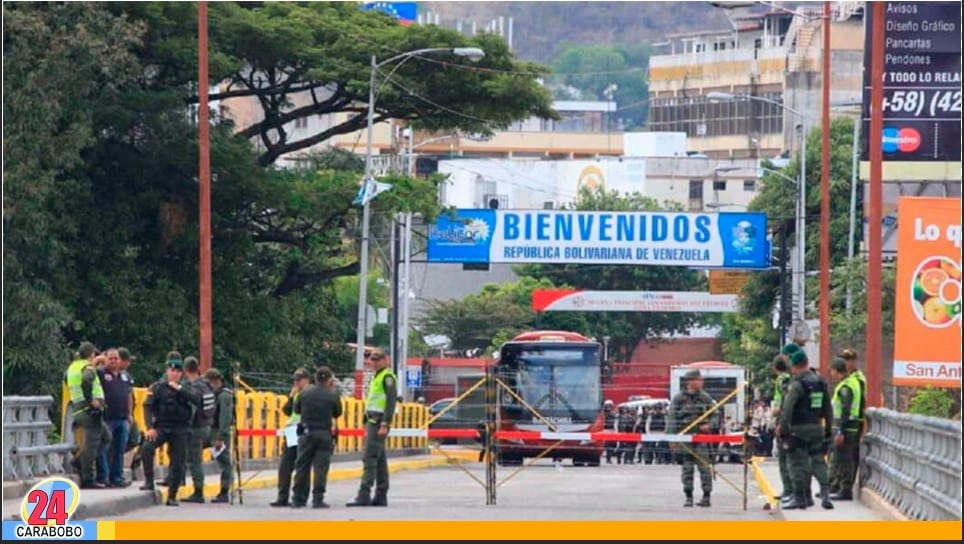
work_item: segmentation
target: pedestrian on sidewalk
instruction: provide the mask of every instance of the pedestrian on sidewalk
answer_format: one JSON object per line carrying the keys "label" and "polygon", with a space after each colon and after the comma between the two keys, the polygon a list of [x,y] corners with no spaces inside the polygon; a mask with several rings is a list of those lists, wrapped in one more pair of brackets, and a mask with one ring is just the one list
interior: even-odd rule
{"label": "pedestrian on sidewalk", "polygon": [[192,477],[193,489],[193,494],[183,500],[184,502],[199,503],[204,503],[204,484],[205,478],[203,462],[204,448],[211,446],[211,426],[213,425],[216,408],[216,397],[213,387],[201,376],[199,361],[194,357],[187,357],[184,363],[186,382],[201,399],[200,407],[196,408],[192,419],[190,436],[188,442],[186,461]]}
{"label": "pedestrian on sidewalk", "polygon": [[[365,403],[366,416],[366,436],[361,483],[355,500],[347,505],[352,507],[367,506],[387,506],[387,493],[389,489],[389,474],[385,444],[395,412],[397,401],[397,379],[390,367],[390,362],[383,353],[374,353],[371,360],[376,372],[369,385]],[[371,489],[375,486],[375,496],[371,497]]]}
{"label": "pedestrian on sidewalk", "polygon": [[154,478],[154,462],[156,449],[164,444],[168,444],[169,467],[170,471],[167,506],[178,506],[177,494],[184,476],[187,444],[190,436],[190,429],[194,411],[200,407],[201,399],[192,387],[182,383],[184,376],[184,362],[179,352],[170,352],[167,357],[167,368],[165,377],[151,385],[144,403],[144,418],[148,429],[145,434],[145,443],[142,445],[145,483],[140,490],[153,491],[155,487]]}
{"label": "pedestrian on sidewalk", "polygon": [[101,489],[105,487],[104,483],[97,482],[97,462],[101,454],[105,454],[111,442],[110,432],[104,420],[105,402],[105,393],[94,363],[97,351],[91,342],[82,342],[78,349],[78,356],[68,367],[65,376],[70,402],[68,409],[73,414],[75,423],[84,430],[79,460],[79,469],[82,489]]}
{"label": "pedestrian on sidewalk", "polygon": [[336,420],[342,413],[342,400],[334,390],[332,369],[322,365],[316,371],[315,384],[306,388],[294,401],[293,412],[301,417],[295,469],[294,487],[292,491],[292,507],[298,508],[306,506],[308,499],[309,481],[312,471],[314,478],[313,485],[311,490],[312,508],[329,508],[324,500],[334,441],[333,436],[337,433]]}
{"label": "pedestrian on sidewalk", "polygon": [[[98,472],[109,487],[126,487],[131,484],[123,479],[124,459],[133,420],[133,410],[134,402],[133,391],[134,383],[126,368],[129,364],[130,354],[128,350],[121,348],[106,351],[106,364],[98,373],[104,392],[106,404],[105,415],[106,424],[111,434],[110,446],[100,456]],[[123,357],[127,357],[126,365]]]}
{"label": "pedestrian on sidewalk", "polygon": [[826,385],[818,375],[810,371],[808,358],[802,350],[791,355],[791,372],[794,376],[787,389],[787,394],[782,407],[777,432],[788,453],[788,466],[793,486],[793,498],[782,508],[789,509],[806,509],[808,505],[809,484],[814,475],[818,480],[821,490],[821,507],[832,510],[833,505],[830,499],[828,470],[824,458],[831,444],[833,413]]}
{"label": "pedestrian on sidewalk", "polygon": [[[289,444],[285,438],[285,445],[280,462],[278,472],[278,491],[276,500],[269,504],[273,507],[281,507],[288,506],[292,483],[292,477],[295,471],[295,465],[298,453],[298,444],[296,440]],[[297,428],[301,420],[301,414],[293,412],[294,402],[310,383],[310,376],[307,370],[299,367],[293,374],[293,385],[286,402],[282,408],[282,412],[288,417],[285,428]]]}
{"label": "pedestrian on sidewalk", "polygon": [[212,456],[218,465],[220,477],[220,490],[218,495],[211,500],[212,503],[228,503],[231,486],[233,482],[231,442],[230,438],[235,415],[234,404],[234,393],[232,389],[225,386],[222,375],[216,368],[210,368],[205,373],[204,377],[215,393],[216,401],[215,413],[211,430]]}

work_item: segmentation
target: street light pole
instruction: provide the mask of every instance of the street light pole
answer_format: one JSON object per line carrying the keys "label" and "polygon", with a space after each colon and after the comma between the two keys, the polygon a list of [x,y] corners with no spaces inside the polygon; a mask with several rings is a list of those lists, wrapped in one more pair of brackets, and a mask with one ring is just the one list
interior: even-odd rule
{"label": "street light pole", "polygon": [[[363,188],[362,211],[362,227],[359,262],[359,287],[355,363],[355,392],[357,397],[361,396],[364,377],[365,346],[367,327],[367,295],[368,261],[370,230],[370,195],[366,195]],[[427,48],[401,53],[379,63],[375,55],[371,55],[369,90],[367,113],[367,127],[366,150],[364,178],[362,182],[365,186],[374,186],[373,164],[374,128],[376,89],[376,75],[379,68],[397,60],[405,61],[417,55],[446,52],[472,60],[477,60],[485,56],[483,50],[476,48],[463,48]]]}
{"label": "street light pole", "polygon": [[820,269],[819,326],[819,352],[820,356],[819,365],[821,373],[825,375],[829,369],[831,353],[830,322],[830,270],[831,264],[830,245],[831,241],[830,230],[831,197],[830,190],[830,131],[831,127],[830,112],[831,42],[830,38],[831,28],[831,3],[825,0],[823,13],[822,104],[821,183],[820,245],[819,252]]}
{"label": "street light pole", "polygon": [[208,21],[207,2],[201,1],[198,5],[198,90],[199,97],[198,110],[199,162],[199,353],[199,363],[201,371],[211,368],[213,364],[213,313],[211,239],[211,191],[209,97],[208,64]]}

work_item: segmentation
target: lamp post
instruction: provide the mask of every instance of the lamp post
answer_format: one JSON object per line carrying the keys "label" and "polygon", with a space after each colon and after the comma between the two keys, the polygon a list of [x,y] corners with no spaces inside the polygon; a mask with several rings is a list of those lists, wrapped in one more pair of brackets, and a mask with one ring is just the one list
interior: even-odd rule
{"label": "lamp post", "polygon": [[[372,54],[371,61],[369,95],[367,113],[367,134],[364,184],[373,184],[373,144],[376,91],[375,85],[377,72],[380,68],[398,60],[402,60],[393,70],[397,70],[404,62],[413,57],[424,54],[447,53],[473,60],[484,58],[484,51],[478,48],[428,48],[415,50],[398,54],[378,63],[376,56]],[[360,266],[355,370],[356,380],[356,395],[360,395],[364,369],[364,350],[367,327],[367,285],[370,218],[370,197],[362,200],[362,233],[359,262]]]}
{"label": "lamp post", "polygon": [[806,211],[805,205],[806,199],[806,137],[808,133],[808,128],[805,116],[800,112],[785,105],[781,102],[754,95],[742,95],[720,92],[711,92],[706,95],[707,99],[714,101],[749,100],[758,101],[774,105],[795,116],[801,121],[802,131],[802,142],[800,148],[800,173],[795,215],[795,256],[793,270],[793,290],[797,297],[797,318],[800,322],[805,320],[805,271],[806,237],[805,223]]}

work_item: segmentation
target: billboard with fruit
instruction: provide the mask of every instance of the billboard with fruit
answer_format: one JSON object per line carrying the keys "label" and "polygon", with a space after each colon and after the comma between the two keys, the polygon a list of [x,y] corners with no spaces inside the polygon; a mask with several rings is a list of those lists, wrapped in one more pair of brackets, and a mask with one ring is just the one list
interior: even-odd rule
{"label": "billboard with fruit", "polygon": [[894,384],[913,386],[931,385],[945,387],[961,387],[961,305],[962,299],[961,276],[961,200],[956,198],[900,197],[898,204],[898,249],[896,294]]}

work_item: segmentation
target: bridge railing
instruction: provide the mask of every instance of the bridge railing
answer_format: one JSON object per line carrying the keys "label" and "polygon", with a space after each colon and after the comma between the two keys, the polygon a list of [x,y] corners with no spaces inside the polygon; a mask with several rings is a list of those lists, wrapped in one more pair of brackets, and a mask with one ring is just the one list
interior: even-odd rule
{"label": "bridge railing", "polygon": [[51,433],[55,427],[50,418],[50,413],[54,403],[54,397],[49,396],[6,396],[2,398],[3,422],[2,437],[3,463],[3,477],[4,481],[15,480],[23,480],[64,473],[65,467],[65,456],[72,450],[72,445],[63,443],[50,443]]}
{"label": "bridge railing", "polygon": [[962,520],[962,429],[960,421],[902,413],[884,409],[867,409],[869,426],[861,453],[861,485],[874,491],[908,517],[915,520]]}

